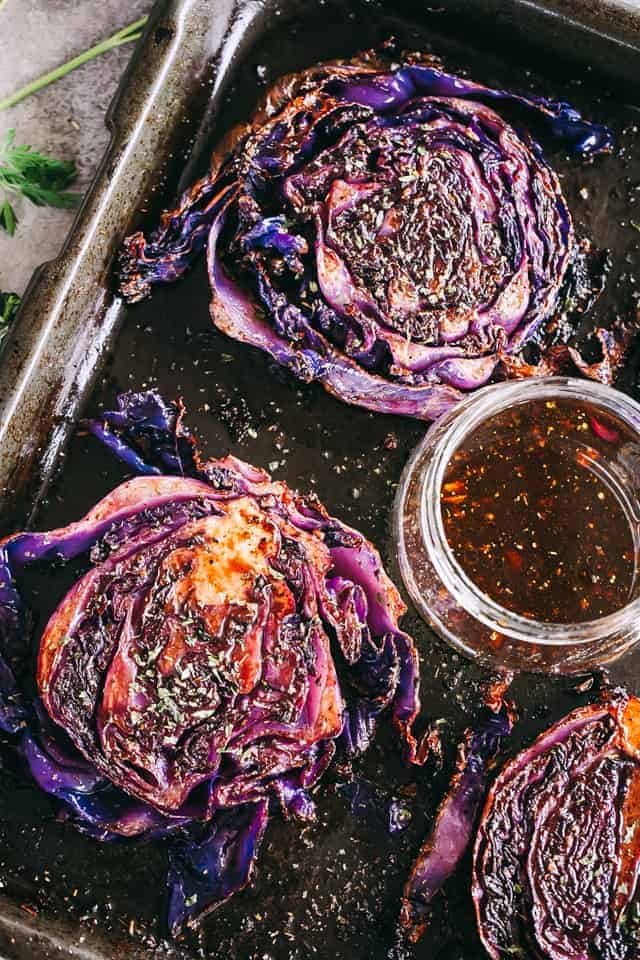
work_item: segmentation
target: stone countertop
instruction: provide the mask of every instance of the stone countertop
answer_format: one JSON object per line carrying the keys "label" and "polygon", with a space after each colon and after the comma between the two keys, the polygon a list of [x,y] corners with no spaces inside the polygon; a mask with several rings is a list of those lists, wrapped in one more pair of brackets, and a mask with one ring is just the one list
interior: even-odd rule
{"label": "stone countertop", "polygon": [[[91,181],[108,141],[104,117],[135,44],[125,44],[95,59],[9,110],[0,113],[0,138],[11,128],[16,127],[16,142],[29,144],[45,153],[74,162],[80,174],[74,189],[82,193]],[[28,0],[7,0],[0,12],[0,99],[140,18],[152,8],[152,0]],[[57,255],[73,221],[75,211],[36,207],[19,198],[15,204],[20,223],[13,238],[0,230],[0,290],[23,293],[34,268]]]}

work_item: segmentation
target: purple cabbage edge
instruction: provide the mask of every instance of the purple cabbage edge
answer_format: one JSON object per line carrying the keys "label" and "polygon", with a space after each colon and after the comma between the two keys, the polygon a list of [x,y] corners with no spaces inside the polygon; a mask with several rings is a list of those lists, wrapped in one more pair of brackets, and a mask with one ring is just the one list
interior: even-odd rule
{"label": "purple cabbage edge", "polygon": [[362,777],[356,777],[337,786],[337,792],[348,801],[351,813],[356,817],[364,820],[373,828],[378,830],[382,829],[392,837],[406,830],[412,819],[411,805],[407,800],[389,793],[370,781]]}
{"label": "purple cabbage edge", "polygon": [[456,769],[449,788],[439,807],[437,815],[428,837],[415,862],[404,889],[400,918],[401,940],[414,944],[422,938],[431,921],[433,900],[456,870],[470,846],[476,826],[481,805],[485,799],[491,767],[512,730],[515,716],[512,708],[500,695],[483,706],[473,727],[467,731],[458,749]]}

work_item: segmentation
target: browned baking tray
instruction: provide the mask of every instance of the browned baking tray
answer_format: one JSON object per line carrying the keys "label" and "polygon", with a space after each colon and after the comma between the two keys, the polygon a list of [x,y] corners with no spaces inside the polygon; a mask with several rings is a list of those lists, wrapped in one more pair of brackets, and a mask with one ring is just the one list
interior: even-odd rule
{"label": "browned baking tray", "polygon": [[[305,490],[316,489],[331,511],[362,530],[388,552],[387,518],[402,466],[425,426],[342,406],[315,386],[301,387],[273,370],[265,356],[221,337],[208,321],[206,275],[201,264],[178,286],[158,291],[151,302],[126,311],[112,297],[112,259],[123,233],[155,212],[204,165],[215,138],[248,114],[262,91],[262,79],[377,43],[394,33],[405,47],[427,47],[480,80],[565,96],[595,118],[613,123],[623,151],[589,166],[569,163],[549,144],[580,233],[613,251],[608,290],[597,307],[592,322],[635,313],[640,235],[630,222],[640,221],[640,151],[635,126],[640,120],[640,15],[631,1],[534,3],[529,0],[448,0],[339,3],[335,0],[173,0],[158,4],[111,112],[112,143],[62,255],[37,274],[0,358],[0,480],[3,528],[19,526],[37,510],[37,525],[47,528],[76,518],[125,476],[123,468],[92,439],[72,431],[81,412],[111,404],[118,389],[156,384],[166,395],[183,395],[191,420],[211,453],[235,452]],[[422,656],[424,714],[443,719],[448,764],[435,780],[427,769],[416,776],[412,824],[395,840],[352,815],[333,780],[320,785],[318,825],[302,831],[290,823],[271,826],[254,885],[206,922],[201,933],[178,945],[163,944],[164,856],[162,846],[99,845],[54,820],[47,798],[6,771],[0,778],[0,957],[96,960],[205,957],[234,960],[383,959],[391,946],[401,884],[449,774],[455,742],[476,708],[482,672],[450,651],[410,612],[404,624],[415,634]],[[575,680],[524,678],[513,685],[522,717],[512,741],[514,750],[549,722],[595,694],[593,688],[577,692]],[[466,865],[447,889],[449,919],[437,926],[443,960],[479,960],[482,954],[473,926]],[[363,765],[366,776],[388,790],[401,791],[413,784],[395,754],[393,737],[385,730]],[[32,586],[38,592],[34,636],[74,573],[64,568],[34,575]],[[640,651],[614,665],[612,678],[640,690]],[[637,393],[635,351],[623,386]],[[426,940],[417,956],[435,957],[436,941]]]}

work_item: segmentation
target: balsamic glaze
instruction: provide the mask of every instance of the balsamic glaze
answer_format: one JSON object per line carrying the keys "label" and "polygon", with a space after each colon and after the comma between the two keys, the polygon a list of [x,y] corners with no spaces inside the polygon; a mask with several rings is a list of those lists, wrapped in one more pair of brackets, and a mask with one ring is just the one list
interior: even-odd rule
{"label": "balsamic glaze", "polygon": [[462,443],[448,464],[440,496],[445,533],[456,560],[476,586],[505,608],[533,620],[560,623],[578,623],[603,617],[623,607],[630,597],[634,581],[635,545],[628,509],[624,504],[614,465],[617,458],[624,457],[632,441],[629,429],[621,422],[583,404],[570,401],[538,400],[506,410],[488,419]]}

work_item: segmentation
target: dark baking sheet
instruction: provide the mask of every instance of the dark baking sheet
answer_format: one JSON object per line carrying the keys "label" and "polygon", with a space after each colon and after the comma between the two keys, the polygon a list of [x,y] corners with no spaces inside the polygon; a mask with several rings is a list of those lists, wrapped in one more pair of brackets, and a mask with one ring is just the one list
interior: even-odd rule
{"label": "dark baking sheet", "polygon": [[[448,759],[442,774],[405,770],[397,757],[393,735],[386,728],[358,771],[380,786],[407,795],[414,815],[407,832],[394,840],[350,813],[335,773],[325,777],[318,792],[319,823],[307,828],[275,821],[269,829],[254,883],[178,946],[163,941],[165,857],[161,846],[101,845],[54,821],[49,803],[40,792],[5,772],[0,779],[0,956],[10,958],[116,958],[207,957],[232,960],[383,959],[391,948],[401,887],[451,770],[456,742],[477,707],[483,673],[438,641],[412,611],[404,624],[414,634],[422,656],[423,707],[427,718],[441,718]],[[633,49],[634,25],[621,16],[608,20],[608,32],[626,37],[625,47],[585,30],[530,3],[404,4],[292,2],[266,7],[245,3],[229,17],[223,51],[246,49],[234,66],[224,54],[201,64],[203,85],[193,86],[186,114],[173,126],[174,159],[165,166],[161,190],[152,195],[140,184],[146,210],[159,207],[176,190],[186,154],[196,141],[191,173],[202,167],[214,138],[248,114],[261,91],[259,83],[324,58],[349,54],[395,34],[403,46],[430,49],[482,81],[566,96],[593,117],[613,124],[621,150],[589,167],[568,162],[549,144],[579,230],[613,252],[608,291],[596,308],[593,323],[635,310],[640,234],[630,223],[640,218],[640,148],[636,132],[640,53]],[[87,409],[93,413],[110,404],[119,390],[156,385],[168,396],[182,396],[207,451],[216,457],[230,451],[261,466],[303,490],[315,490],[331,511],[367,534],[389,555],[388,517],[402,466],[425,426],[342,406],[315,386],[301,387],[274,370],[264,355],[227,340],[213,330],[207,315],[207,281],[202,264],[177,286],[158,290],[152,301],[125,312],[123,327],[104,366],[97,351],[91,373],[101,370]],[[62,468],[38,506],[37,525],[44,529],[75,520],[127,474],[92,438],[74,433]],[[469,864],[465,864],[446,890],[447,907],[415,955],[455,960],[482,958],[469,901]],[[594,696],[597,685],[578,693],[575,680],[525,677],[513,683],[522,718],[510,743],[513,751],[557,717]],[[35,637],[74,573],[65,568],[33,575]],[[611,667],[611,680],[640,690],[640,650]],[[49,476],[33,457],[14,485],[25,496]],[[109,260],[123,224],[111,222],[104,227]],[[163,44],[161,5],[146,44]],[[198,130],[212,78],[216,77],[214,108]],[[2,514],[6,528],[19,521],[27,500]],[[88,322],[103,323],[106,299],[101,295]],[[636,390],[633,358],[624,386]],[[106,323],[114,333],[121,319],[113,310]],[[14,343],[9,343],[2,373],[5,379]],[[211,17],[218,7],[203,0],[200,6]],[[173,15],[194,3],[172,3]],[[78,404],[70,401],[66,415],[75,416]],[[49,289],[62,279],[49,271]],[[43,297],[42,285],[31,296]]]}

